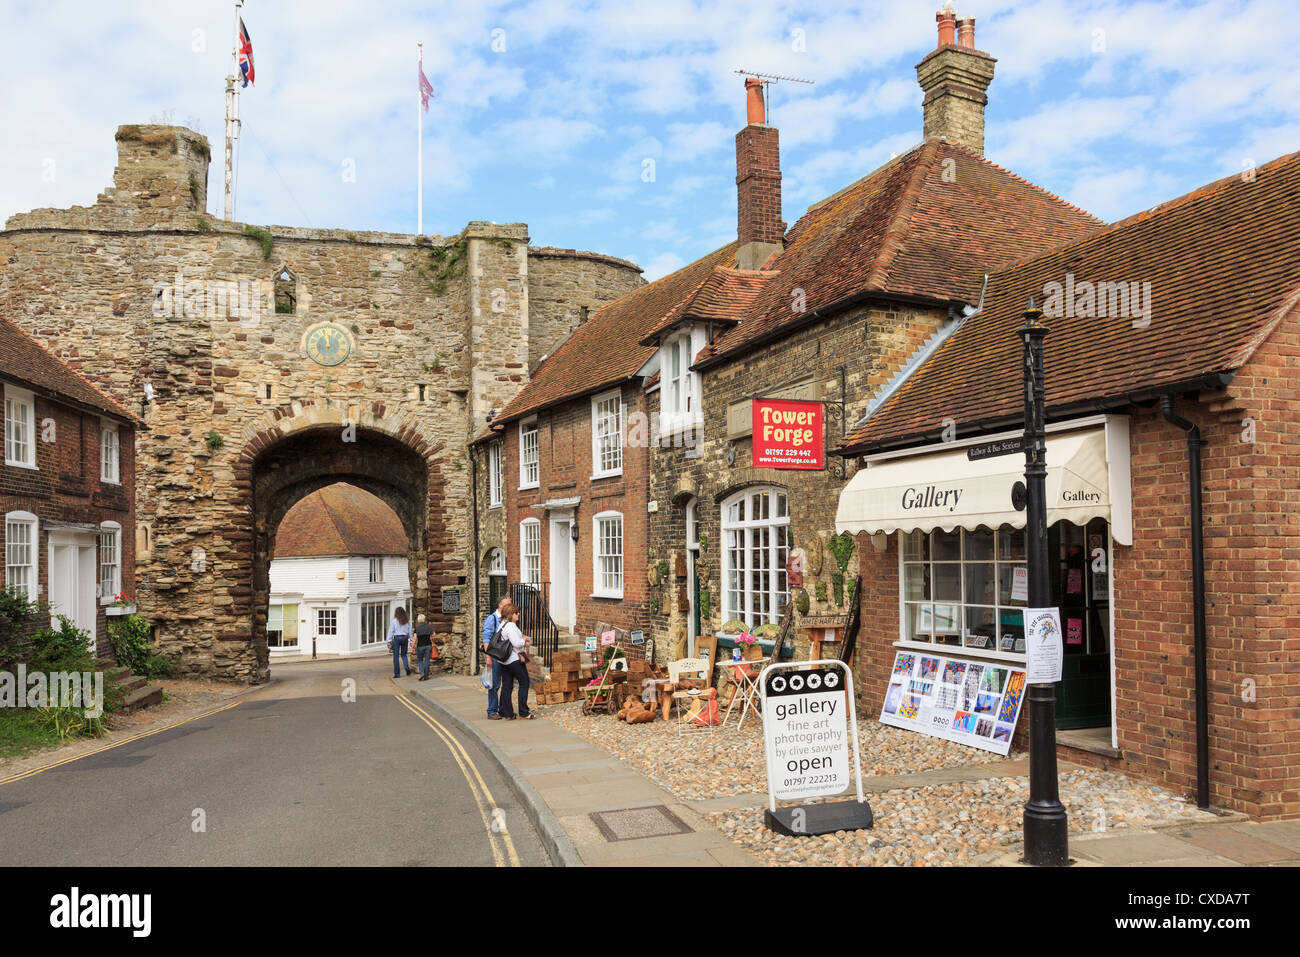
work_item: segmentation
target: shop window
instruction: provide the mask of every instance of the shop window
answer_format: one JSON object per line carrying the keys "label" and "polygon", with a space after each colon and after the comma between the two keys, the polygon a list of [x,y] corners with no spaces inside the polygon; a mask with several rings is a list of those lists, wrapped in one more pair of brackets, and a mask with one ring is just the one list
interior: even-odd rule
{"label": "shop window", "polygon": [[372,645],[387,640],[387,630],[390,614],[390,604],[386,602],[364,603],[360,606],[361,645]]}
{"label": "shop window", "polygon": [[5,520],[5,587],[31,600],[37,599],[37,519],[33,513],[17,511],[8,513]]}
{"label": "shop window", "polygon": [[267,638],[268,647],[277,648],[294,648],[298,646],[298,604],[273,604],[268,607]]}
{"label": "shop window", "polygon": [[502,445],[499,441],[489,444],[488,451],[488,491],[489,507],[500,507],[503,503],[503,496]]}
{"label": "shop window", "polygon": [[1004,526],[995,531],[984,529],[901,533],[902,640],[957,646],[1016,654],[1024,654],[1023,610],[1028,597],[1023,531]]}
{"label": "shop window", "polygon": [[540,553],[541,531],[540,519],[528,519],[521,523],[521,571],[524,582],[534,584],[540,583]]}
{"label": "shop window", "polygon": [[616,512],[599,513],[594,519],[594,580],[596,597],[623,598],[623,516]]}
{"label": "shop window", "polygon": [[593,478],[598,478],[622,474],[623,438],[623,412],[621,394],[618,390],[595,397],[592,401],[592,444]]}
{"label": "shop window", "polygon": [[5,385],[5,464],[32,468],[36,467],[34,432],[34,398],[32,392]]}
{"label": "shop window", "polygon": [[752,627],[779,623],[789,596],[786,569],[789,547],[789,509],[786,491],[774,488],[751,488],[727,499],[722,506],[724,606],[724,620],[742,619]]}
{"label": "shop window", "polygon": [[536,487],[539,483],[539,442],[537,421],[535,418],[521,423],[519,432],[520,460],[520,489]]}

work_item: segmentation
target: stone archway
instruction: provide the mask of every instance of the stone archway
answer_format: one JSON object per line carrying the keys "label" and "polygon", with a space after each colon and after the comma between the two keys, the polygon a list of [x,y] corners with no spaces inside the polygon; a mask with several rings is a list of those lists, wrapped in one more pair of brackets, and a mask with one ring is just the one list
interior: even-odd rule
{"label": "stone archway", "polygon": [[218,639],[247,642],[254,682],[269,677],[266,622],[270,588],[269,568],[276,530],[290,508],[308,494],[338,482],[347,482],[373,494],[394,509],[406,532],[414,610],[425,612],[436,631],[447,633],[453,630],[454,616],[441,612],[441,603],[429,601],[443,587],[454,584],[461,562],[452,556],[455,546],[446,531],[441,446],[430,446],[401,413],[389,414],[378,402],[366,410],[294,404],[249,437],[236,463],[230,514],[246,516],[246,526],[224,530],[235,551],[247,557],[235,563],[239,580],[227,581],[229,631],[218,628]]}

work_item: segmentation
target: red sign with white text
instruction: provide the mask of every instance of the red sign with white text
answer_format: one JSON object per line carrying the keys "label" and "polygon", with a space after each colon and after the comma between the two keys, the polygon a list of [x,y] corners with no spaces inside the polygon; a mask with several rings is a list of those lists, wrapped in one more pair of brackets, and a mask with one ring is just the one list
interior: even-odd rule
{"label": "red sign with white text", "polygon": [[820,470],[824,468],[824,427],[823,404],[817,401],[766,399],[754,399],[752,411],[753,444],[753,467],[762,468]]}

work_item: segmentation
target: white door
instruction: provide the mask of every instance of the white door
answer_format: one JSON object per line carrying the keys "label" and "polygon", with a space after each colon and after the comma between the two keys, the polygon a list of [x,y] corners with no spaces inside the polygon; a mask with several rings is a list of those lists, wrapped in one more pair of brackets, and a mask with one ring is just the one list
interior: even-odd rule
{"label": "white door", "polygon": [[96,643],[97,593],[96,533],[67,530],[51,530],[49,537],[49,600],[52,625],[57,626],[58,616],[67,616],[76,627],[89,633],[92,652]]}
{"label": "white door", "polygon": [[575,622],[575,592],[573,550],[571,536],[572,515],[568,514],[558,517],[552,516],[550,523],[549,573],[550,583],[549,601],[551,618],[559,628],[572,632]]}

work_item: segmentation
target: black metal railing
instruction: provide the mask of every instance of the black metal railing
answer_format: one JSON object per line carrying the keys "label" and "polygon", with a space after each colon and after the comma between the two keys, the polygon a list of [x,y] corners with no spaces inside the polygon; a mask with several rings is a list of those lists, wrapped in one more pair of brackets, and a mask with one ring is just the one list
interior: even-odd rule
{"label": "black metal railing", "polygon": [[515,582],[508,585],[509,595],[520,609],[520,629],[529,638],[532,654],[544,668],[549,669],[552,664],[552,658],[559,645],[559,630],[549,615],[549,583],[527,583]]}

